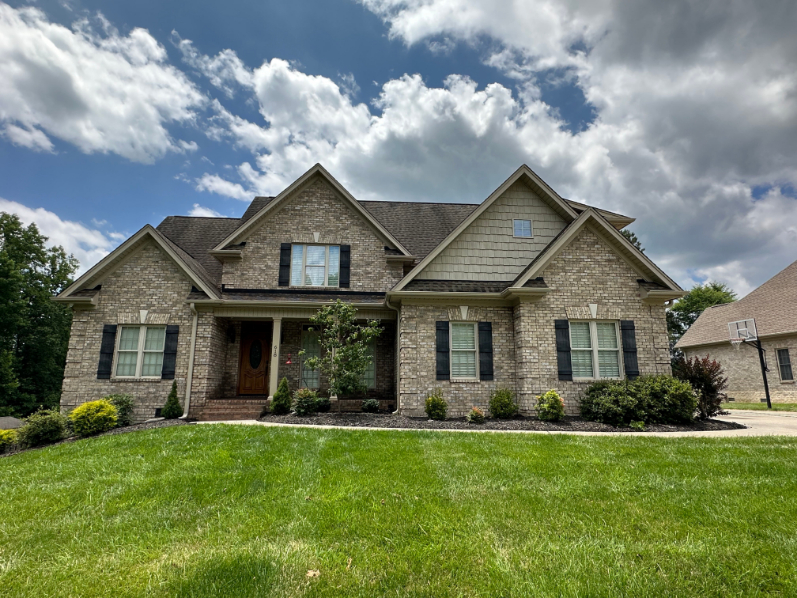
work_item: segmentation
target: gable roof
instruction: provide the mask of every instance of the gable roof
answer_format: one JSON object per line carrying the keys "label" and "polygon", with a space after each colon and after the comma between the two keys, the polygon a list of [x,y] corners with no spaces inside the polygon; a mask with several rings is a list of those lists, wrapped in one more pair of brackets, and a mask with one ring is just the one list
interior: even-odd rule
{"label": "gable roof", "polygon": [[728,323],[745,319],[755,318],[758,337],[793,333],[797,334],[797,260],[744,297],[732,303],[714,306],[705,310],[674,346],[681,348],[725,342],[729,342]]}
{"label": "gable roof", "polygon": [[227,246],[242,242],[268,214],[278,209],[280,205],[302,188],[315,177],[321,177],[336,190],[348,205],[376,230],[377,234],[390,245],[394,246],[405,255],[410,255],[409,251],[380,223],[329,173],[320,164],[316,164],[307,171],[278,195],[269,201],[255,214],[242,222],[239,227],[214,247],[216,251],[224,250]]}
{"label": "gable roof", "polygon": [[195,286],[212,298],[218,295],[215,282],[199,262],[156,229],[147,224],[80,277],[71,285],[59,294],[55,299],[61,301],[67,301],[81,290],[94,286],[117,267],[123,258],[140,247],[146,240],[151,239],[173,260]]}
{"label": "gable roof", "polygon": [[[572,222],[559,233],[529,264],[513,281],[512,288],[522,287],[529,281],[541,276],[546,266],[566,247],[572,242],[583,228],[588,226],[612,246],[624,260],[645,279],[656,283],[675,298],[683,294],[683,290],[644,254],[631,243],[599,214],[593,208],[587,208]],[[645,293],[659,291],[646,290]]]}

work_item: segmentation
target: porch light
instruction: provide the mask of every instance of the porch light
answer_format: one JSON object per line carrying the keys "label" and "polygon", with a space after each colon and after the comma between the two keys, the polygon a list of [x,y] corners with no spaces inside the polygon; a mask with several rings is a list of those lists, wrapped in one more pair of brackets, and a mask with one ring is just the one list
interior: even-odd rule
{"label": "porch light", "polygon": [[289,352],[287,361],[285,363],[286,365],[290,365],[292,363],[291,359],[291,355]]}

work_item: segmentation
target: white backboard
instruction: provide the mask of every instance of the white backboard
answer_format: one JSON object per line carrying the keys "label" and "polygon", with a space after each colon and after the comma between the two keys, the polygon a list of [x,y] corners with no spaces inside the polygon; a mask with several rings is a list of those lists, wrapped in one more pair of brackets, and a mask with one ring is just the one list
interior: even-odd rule
{"label": "white backboard", "polygon": [[757,332],[755,320],[751,318],[728,323],[730,338],[731,341],[752,341],[757,339]]}

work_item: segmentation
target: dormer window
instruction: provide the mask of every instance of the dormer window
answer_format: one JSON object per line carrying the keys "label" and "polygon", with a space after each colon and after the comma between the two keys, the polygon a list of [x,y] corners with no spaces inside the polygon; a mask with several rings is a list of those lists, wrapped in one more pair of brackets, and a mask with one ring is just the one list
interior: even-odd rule
{"label": "dormer window", "polygon": [[514,219],[513,221],[514,237],[528,238],[532,237],[532,228],[530,220],[518,219]]}
{"label": "dormer window", "polygon": [[291,248],[291,267],[290,282],[291,286],[339,287],[340,278],[340,246],[334,245],[300,245],[294,244]]}

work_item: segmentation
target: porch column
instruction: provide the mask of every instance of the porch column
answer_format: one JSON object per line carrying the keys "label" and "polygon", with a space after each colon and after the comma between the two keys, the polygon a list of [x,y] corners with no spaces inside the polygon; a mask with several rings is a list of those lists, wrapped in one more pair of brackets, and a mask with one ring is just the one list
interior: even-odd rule
{"label": "porch column", "polygon": [[271,355],[269,379],[269,398],[273,398],[277,390],[279,381],[279,366],[280,350],[281,328],[281,318],[273,318],[273,324],[271,350]]}

